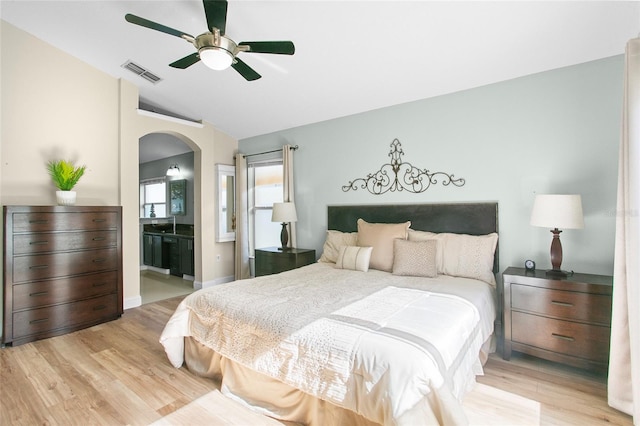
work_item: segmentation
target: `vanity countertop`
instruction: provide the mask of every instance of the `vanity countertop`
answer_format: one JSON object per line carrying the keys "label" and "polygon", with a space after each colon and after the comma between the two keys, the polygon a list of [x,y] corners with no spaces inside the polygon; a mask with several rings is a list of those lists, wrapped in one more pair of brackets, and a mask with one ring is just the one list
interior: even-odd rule
{"label": "vanity countertop", "polygon": [[161,224],[143,224],[143,232],[146,234],[160,235],[167,236],[171,236],[188,237],[193,238],[194,234],[194,226],[190,224],[175,224],[175,233],[172,223],[163,223]]}

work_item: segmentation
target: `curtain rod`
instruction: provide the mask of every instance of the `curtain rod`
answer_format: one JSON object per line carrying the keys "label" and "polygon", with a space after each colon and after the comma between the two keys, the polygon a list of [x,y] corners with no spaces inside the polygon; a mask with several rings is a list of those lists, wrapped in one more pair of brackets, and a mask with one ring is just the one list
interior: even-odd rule
{"label": "curtain rod", "polygon": [[[272,150],[268,151],[255,153],[251,154],[243,154],[244,159],[245,158],[253,156],[266,154],[270,153],[279,152],[283,150],[281,149],[275,149],[277,150]],[[293,146],[290,146],[290,149],[292,150],[296,150],[300,147],[297,145]]]}

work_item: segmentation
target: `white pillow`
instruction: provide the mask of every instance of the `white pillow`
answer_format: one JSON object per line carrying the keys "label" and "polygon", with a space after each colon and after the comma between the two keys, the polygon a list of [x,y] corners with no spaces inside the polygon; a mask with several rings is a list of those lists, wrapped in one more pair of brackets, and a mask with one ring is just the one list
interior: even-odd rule
{"label": "white pillow", "polygon": [[357,232],[348,233],[332,230],[327,230],[326,239],[323,248],[323,253],[318,261],[326,263],[335,263],[338,257],[340,249],[344,246],[355,246],[357,241]]}
{"label": "white pillow", "polygon": [[362,219],[358,219],[357,223],[358,229],[357,245],[363,247],[373,247],[370,262],[370,268],[384,271],[391,272],[393,265],[393,253],[394,247],[393,242],[395,238],[407,239],[407,231],[412,222],[396,223],[392,224],[386,223],[369,223]]}
{"label": "white pillow", "polygon": [[437,244],[437,240],[417,241],[412,241],[397,239],[394,242],[394,260],[392,273],[396,275],[430,277],[432,278],[437,276],[437,267],[436,262]]}
{"label": "white pillow", "polygon": [[336,263],[336,268],[353,270],[367,272],[369,268],[370,258],[373,247],[347,246],[343,246],[340,250]]}
{"label": "white pillow", "polygon": [[493,233],[478,236],[465,234],[442,233],[438,234],[424,231],[409,230],[408,240],[417,241],[434,240],[438,241],[438,252],[437,257],[438,273],[454,276],[473,278],[495,285],[495,276],[493,272],[494,255],[498,240],[498,233]]}

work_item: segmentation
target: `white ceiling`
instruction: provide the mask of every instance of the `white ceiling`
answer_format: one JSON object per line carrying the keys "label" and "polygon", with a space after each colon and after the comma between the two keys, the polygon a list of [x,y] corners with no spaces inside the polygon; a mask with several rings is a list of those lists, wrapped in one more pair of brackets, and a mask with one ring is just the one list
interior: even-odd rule
{"label": "white ceiling", "polygon": [[[172,69],[168,64],[193,52],[194,47],[185,40],[125,22],[124,15],[131,13],[196,36],[207,29],[202,1],[4,1],[0,3],[0,14],[3,19],[115,77],[129,80],[139,87],[140,96],[146,102],[196,120],[205,120],[233,137],[240,139],[325,120],[462,90],[530,74],[624,53],[626,41],[640,33],[640,3],[608,1],[529,2],[387,1],[255,1],[229,0],[226,35],[237,42],[263,40],[292,40],[297,48],[294,56],[241,53],[239,57],[262,75],[261,79],[249,83],[232,69],[214,72],[199,62],[186,70]],[[155,86],[120,66],[130,59],[164,79]]]}

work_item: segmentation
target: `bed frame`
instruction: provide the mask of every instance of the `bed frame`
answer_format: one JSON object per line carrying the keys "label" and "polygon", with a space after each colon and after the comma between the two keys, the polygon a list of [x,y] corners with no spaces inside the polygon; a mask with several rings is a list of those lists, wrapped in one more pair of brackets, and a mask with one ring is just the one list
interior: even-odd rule
{"label": "bed frame", "polygon": [[[493,232],[498,233],[498,202],[484,202],[479,203],[424,204],[370,205],[340,205],[328,206],[328,229],[346,232],[357,232],[357,219],[361,218],[370,223],[397,223],[411,220],[411,229],[441,233],[445,232],[475,235],[485,235]],[[499,255],[497,247],[494,259],[493,273],[499,273]]]}

